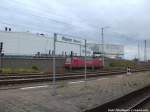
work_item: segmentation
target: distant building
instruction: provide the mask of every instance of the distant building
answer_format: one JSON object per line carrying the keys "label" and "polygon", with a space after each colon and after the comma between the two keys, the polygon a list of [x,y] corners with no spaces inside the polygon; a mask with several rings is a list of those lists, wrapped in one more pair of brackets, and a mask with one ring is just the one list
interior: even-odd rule
{"label": "distant building", "polygon": [[[123,58],[124,56],[124,46],[122,45],[108,44],[104,44],[104,53],[105,57],[114,58]],[[102,44],[88,43],[87,45],[93,52],[93,53],[101,56],[102,54]]]}

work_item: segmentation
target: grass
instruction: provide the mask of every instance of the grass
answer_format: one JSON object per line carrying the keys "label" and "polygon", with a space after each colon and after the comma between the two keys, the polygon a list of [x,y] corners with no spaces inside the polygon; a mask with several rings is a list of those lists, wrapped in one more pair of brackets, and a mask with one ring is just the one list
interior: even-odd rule
{"label": "grass", "polygon": [[3,73],[36,73],[40,71],[38,69],[30,68],[2,68],[1,70],[0,68],[0,72]]}
{"label": "grass", "polygon": [[110,63],[110,67],[135,67],[136,65],[137,64],[133,61],[129,61],[125,60],[127,61],[115,61]]}

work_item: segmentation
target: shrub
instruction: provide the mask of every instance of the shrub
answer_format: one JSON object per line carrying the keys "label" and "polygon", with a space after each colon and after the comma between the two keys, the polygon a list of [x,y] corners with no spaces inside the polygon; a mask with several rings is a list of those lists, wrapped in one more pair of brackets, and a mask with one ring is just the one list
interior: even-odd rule
{"label": "shrub", "polygon": [[33,67],[32,65],[32,69],[35,70],[39,70],[39,68],[38,67],[34,65]]}

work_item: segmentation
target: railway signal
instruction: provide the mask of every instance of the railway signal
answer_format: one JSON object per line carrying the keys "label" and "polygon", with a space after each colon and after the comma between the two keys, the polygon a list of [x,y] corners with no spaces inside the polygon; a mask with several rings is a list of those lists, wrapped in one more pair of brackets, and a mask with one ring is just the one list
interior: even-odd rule
{"label": "railway signal", "polygon": [[131,74],[131,68],[129,67],[127,67],[127,74]]}

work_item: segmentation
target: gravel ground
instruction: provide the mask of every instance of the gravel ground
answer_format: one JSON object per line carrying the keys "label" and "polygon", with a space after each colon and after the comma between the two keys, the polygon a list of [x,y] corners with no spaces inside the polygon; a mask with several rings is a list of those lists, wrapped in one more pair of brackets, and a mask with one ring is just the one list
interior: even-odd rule
{"label": "gravel ground", "polygon": [[22,89],[22,88],[4,90],[0,90],[0,112],[81,112],[87,109],[93,108],[97,106],[107,102],[125,95],[131,92],[139,89],[144,87],[148,85],[150,85],[150,72],[144,72],[142,73],[136,73],[128,75],[124,74],[113,77],[102,77],[98,79],[94,80],[90,80],[85,83],[86,82],[67,82],[63,81],[58,83],[56,91],[57,95],[53,96],[52,86],[50,85],[37,88]]}

